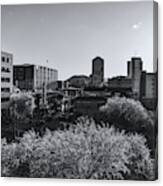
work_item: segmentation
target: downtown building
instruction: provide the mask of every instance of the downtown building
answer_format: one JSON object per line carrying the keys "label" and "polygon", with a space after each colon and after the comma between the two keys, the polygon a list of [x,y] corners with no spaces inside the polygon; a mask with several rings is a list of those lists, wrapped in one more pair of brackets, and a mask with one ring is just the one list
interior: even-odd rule
{"label": "downtown building", "polygon": [[31,91],[37,91],[46,87],[49,83],[54,82],[58,80],[58,71],[55,69],[49,68],[44,66],[40,66],[31,64],[24,64],[22,65],[14,65],[13,72],[13,77],[14,85],[20,89],[20,90]]}
{"label": "downtown building", "polygon": [[157,72],[149,72],[143,71],[143,62],[141,58],[139,57],[132,57],[130,61],[127,62],[127,76],[119,76],[111,78],[108,79],[108,90],[111,94],[112,96],[117,95],[121,96],[130,97],[140,101],[146,108],[150,110],[154,110],[156,108],[157,102]]}
{"label": "downtown building", "polygon": [[132,89],[134,97],[134,98],[139,99],[140,99],[140,95],[141,87],[140,82],[141,84],[141,78],[143,67],[143,62],[141,58],[139,57],[132,57],[130,62],[129,60],[127,63],[127,69],[128,79],[129,77],[132,81]]}
{"label": "downtown building", "polygon": [[95,87],[98,87],[102,85],[104,81],[104,59],[101,58],[101,57],[97,57],[93,59],[92,62],[92,68],[91,81],[91,85]]}
{"label": "downtown building", "polygon": [[13,90],[13,56],[12,54],[7,52],[1,51],[1,109],[7,109],[9,106],[10,96]]}
{"label": "downtown building", "polygon": [[148,73],[145,71],[142,72],[141,81],[141,101],[143,105],[147,108],[151,110],[155,110],[157,106],[158,95],[157,94],[157,73],[154,72]]}
{"label": "downtown building", "polygon": [[139,57],[132,57],[130,61],[127,62],[127,76],[118,76],[111,78],[109,78],[107,82],[108,88],[108,90],[111,94],[111,96],[116,96],[114,95],[121,96],[130,97],[136,99],[140,99],[141,84],[140,86],[142,71],[143,63],[141,58]]}
{"label": "downtown building", "polygon": [[154,110],[157,104],[157,72],[151,72],[149,73],[145,71],[143,71],[143,62],[141,58],[139,57],[134,57],[130,59],[132,60],[127,62],[128,66],[128,79],[129,77],[132,81],[132,86],[133,96],[135,99],[139,99],[144,106],[148,109],[150,110]]}
{"label": "downtown building", "polygon": [[109,91],[111,96],[116,96],[116,95],[118,96],[133,97],[133,86],[132,79],[125,76],[116,76],[118,77],[109,78],[107,82],[108,86],[108,91]]}

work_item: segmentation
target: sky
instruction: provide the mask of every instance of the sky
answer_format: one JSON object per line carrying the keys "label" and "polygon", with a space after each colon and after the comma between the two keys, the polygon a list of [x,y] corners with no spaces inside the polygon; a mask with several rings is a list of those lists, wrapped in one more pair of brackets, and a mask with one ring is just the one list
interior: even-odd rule
{"label": "sky", "polygon": [[142,1],[138,2],[116,2],[71,4],[17,5],[3,5],[1,11],[1,37],[2,41],[1,46],[1,50],[13,53],[14,59],[14,64],[19,64],[30,63],[38,65],[42,65],[57,69],[59,75],[59,79],[63,80],[75,75],[82,75],[80,74],[90,75],[92,68],[92,59],[98,56],[102,57],[104,59],[105,67],[105,78],[127,74],[127,61],[131,59],[134,56],[140,56],[144,62],[143,67],[146,70],[150,72],[153,70],[153,3],[150,1]]}

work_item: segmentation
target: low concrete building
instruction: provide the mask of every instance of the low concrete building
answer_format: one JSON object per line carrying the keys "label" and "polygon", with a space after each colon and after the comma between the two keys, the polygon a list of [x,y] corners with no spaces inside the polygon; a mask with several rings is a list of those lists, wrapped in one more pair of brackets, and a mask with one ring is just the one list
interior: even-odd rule
{"label": "low concrete building", "polygon": [[35,91],[41,89],[45,86],[51,82],[57,81],[58,79],[58,72],[56,69],[52,69],[47,67],[30,64],[24,64],[22,65],[14,65],[14,85],[21,89],[22,90],[30,90]]}
{"label": "low concrete building", "polygon": [[101,96],[106,97],[108,96],[108,92],[107,87],[90,87],[92,86],[84,88],[83,93],[84,96],[94,96],[103,97]]}
{"label": "low concrete building", "polygon": [[132,80],[129,78],[125,76],[119,76],[115,77],[108,79],[108,87],[111,88],[117,88],[115,87],[120,88],[132,88]]}
{"label": "low concrete building", "polygon": [[117,95],[121,96],[132,97],[133,95],[133,83],[132,79],[125,76],[118,76],[116,77],[115,77],[108,79],[108,92],[110,92],[112,96]]}
{"label": "low concrete building", "polygon": [[69,82],[68,81],[58,80],[57,81],[51,82],[47,84],[47,89],[56,90],[62,90],[69,87]]}
{"label": "low concrete building", "polygon": [[73,87],[79,88],[83,88],[89,85],[90,81],[90,78],[88,76],[84,75],[75,75],[66,80],[66,83],[67,81],[69,85]]}
{"label": "low concrete building", "polygon": [[74,113],[76,113],[84,115],[91,115],[96,113],[100,110],[98,109],[107,102],[107,98],[98,96],[80,96],[82,97],[78,97],[72,100],[73,109]]}

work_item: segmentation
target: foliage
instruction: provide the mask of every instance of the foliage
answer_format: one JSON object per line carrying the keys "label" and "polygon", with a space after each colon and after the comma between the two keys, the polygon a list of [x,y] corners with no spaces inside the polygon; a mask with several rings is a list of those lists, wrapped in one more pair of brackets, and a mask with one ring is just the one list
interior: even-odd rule
{"label": "foliage", "polygon": [[112,127],[110,128],[103,126],[96,125],[93,119],[83,118],[79,118],[75,125],[73,125],[67,130],[59,130],[52,132],[47,130],[44,136],[41,137],[33,131],[25,133],[23,137],[18,140],[18,142],[7,144],[3,138],[2,143],[2,176],[42,177],[69,178],[98,179],[137,179],[150,180],[154,179],[154,174],[153,165],[149,150],[145,144],[145,138],[137,134],[125,134],[124,131],[119,132]]}
{"label": "foliage", "polygon": [[40,107],[41,95],[40,94],[36,94],[35,97],[34,103],[35,103],[37,109],[41,108]]}
{"label": "foliage", "polygon": [[35,107],[34,100],[33,96],[29,94],[26,94],[21,93],[17,94],[14,94],[11,96],[10,107],[12,114],[18,118],[24,118],[32,115],[34,107]]}
{"label": "foliage", "polygon": [[47,100],[48,100],[48,106],[50,111],[54,114],[55,114],[61,111],[62,97],[61,99],[58,95],[58,97],[54,96],[49,96]]}
{"label": "foliage", "polygon": [[148,112],[142,105],[139,101],[135,101],[135,100],[123,97],[124,98],[117,97],[113,97],[115,98],[109,98],[106,104],[100,108],[100,112],[94,117],[99,121],[103,121],[112,125],[113,125],[121,130],[124,130],[128,132],[132,132],[134,133],[136,132],[145,136],[147,140],[148,144],[151,149],[154,149],[155,143],[154,145],[155,139],[155,130],[154,123],[151,116]]}

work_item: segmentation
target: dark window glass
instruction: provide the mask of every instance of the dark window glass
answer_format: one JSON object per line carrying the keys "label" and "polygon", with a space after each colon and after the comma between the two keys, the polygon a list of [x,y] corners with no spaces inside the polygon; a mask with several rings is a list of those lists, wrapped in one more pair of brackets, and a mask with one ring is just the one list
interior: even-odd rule
{"label": "dark window glass", "polygon": [[5,67],[1,67],[1,71],[4,72],[10,72],[10,69]]}
{"label": "dark window glass", "polygon": [[14,76],[16,80],[24,80],[25,78],[25,72],[23,67],[18,67],[20,68],[15,68],[14,71]]}
{"label": "dark window glass", "polygon": [[26,79],[33,79],[33,74],[34,72],[33,67],[27,67],[25,70],[25,75]]}
{"label": "dark window glass", "polygon": [[10,92],[10,88],[1,88],[1,92]]}
{"label": "dark window glass", "polygon": [[2,77],[1,80],[3,82],[10,82],[10,78],[6,78]]}
{"label": "dark window glass", "polygon": [[8,57],[7,60],[8,64],[10,60],[9,59]]}
{"label": "dark window glass", "polygon": [[3,57],[1,58],[2,62],[5,62],[5,57]]}
{"label": "dark window glass", "polygon": [[1,98],[1,102],[4,102],[9,101],[9,97],[5,97],[7,98]]}
{"label": "dark window glass", "polygon": [[5,70],[5,68],[3,67],[1,67],[1,71],[4,72]]}

